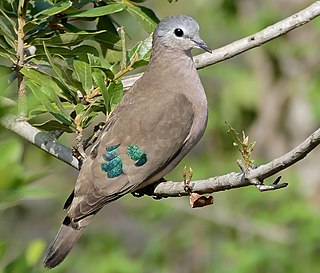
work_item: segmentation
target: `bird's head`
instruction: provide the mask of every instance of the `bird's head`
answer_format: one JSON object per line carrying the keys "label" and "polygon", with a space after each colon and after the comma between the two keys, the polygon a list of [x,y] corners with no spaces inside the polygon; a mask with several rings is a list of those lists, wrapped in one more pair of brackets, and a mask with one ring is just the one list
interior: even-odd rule
{"label": "bird's head", "polygon": [[200,38],[199,33],[199,26],[197,22],[192,18],[188,16],[180,15],[182,16],[173,16],[167,17],[160,21],[157,27],[154,32],[154,39],[156,39],[163,45],[173,50],[189,51],[193,48],[201,48],[207,52],[211,53],[212,51],[208,45]]}

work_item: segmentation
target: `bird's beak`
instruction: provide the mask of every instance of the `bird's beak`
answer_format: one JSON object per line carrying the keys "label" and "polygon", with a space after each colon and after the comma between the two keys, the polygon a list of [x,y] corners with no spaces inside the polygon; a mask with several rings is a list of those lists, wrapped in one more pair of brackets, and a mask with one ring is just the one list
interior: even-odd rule
{"label": "bird's beak", "polygon": [[197,39],[193,39],[193,41],[196,45],[198,47],[210,53],[212,53],[212,49],[202,40],[199,38],[195,38]]}

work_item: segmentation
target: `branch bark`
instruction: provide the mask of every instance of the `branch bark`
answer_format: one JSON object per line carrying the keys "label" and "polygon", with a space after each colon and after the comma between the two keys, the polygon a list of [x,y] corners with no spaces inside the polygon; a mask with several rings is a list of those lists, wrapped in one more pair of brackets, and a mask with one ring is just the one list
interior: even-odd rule
{"label": "branch bark", "polygon": [[[241,173],[235,173],[235,172],[202,180],[194,181],[191,184],[192,191],[201,194],[206,194],[216,192],[253,185],[257,186],[259,190],[260,186],[271,186],[270,189],[273,190],[273,184],[269,185],[263,185],[262,182],[267,178],[287,168],[305,157],[320,144],[320,129],[318,129],[299,145],[288,153],[266,164],[250,170],[247,174]],[[185,191],[184,186],[185,188],[184,182],[177,182],[167,181],[165,182],[161,182],[154,186],[153,191],[149,191],[147,195],[152,195],[159,198],[166,197],[176,197],[189,195],[189,193]],[[261,184],[256,185],[255,181],[261,181]]]}
{"label": "branch bark", "polygon": [[[207,179],[192,182],[192,191],[201,194],[209,193],[247,186],[254,184],[262,191],[279,188],[261,184],[265,179],[277,173],[302,159],[316,147],[320,144],[320,129],[318,129],[301,144],[285,155],[246,173],[232,173]],[[320,1],[317,1],[305,9],[273,25],[266,28],[261,31],[213,51],[212,54],[206,53],[199,55],[194,58],[197,68],[203,68],[230,58],[248,50],[257,47],[290,31],[306,23],[320,15]],[[8,115],[0,120],[0,124],[4,127],[14,132],[43,150],[70,165],[78,169],[78,161],[73,155],[71,149],[58,143],[54,134],[43,132],[33,127],[27,122],[11,115]],[[157,197],[173,197],[186,195],[190,194],[184,190],[184,182],[176,182],[168,181],[166,182],[161,182],[154,186],[151,194]],[[130,77],[124,77],[123,82],[125,88],[129,88],[142,74],[138,74]]]}

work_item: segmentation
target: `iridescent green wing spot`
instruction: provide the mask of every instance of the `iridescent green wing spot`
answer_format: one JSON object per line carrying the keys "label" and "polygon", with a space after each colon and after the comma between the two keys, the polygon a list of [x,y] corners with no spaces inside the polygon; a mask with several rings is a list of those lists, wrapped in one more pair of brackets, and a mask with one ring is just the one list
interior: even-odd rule
{"label": "iridescent green wing spot", "polygon": [[101,165],[101,169],[102,171],[107,173],[107,178],[112,178],[120,176],[123,172],[123,166],[121,158],[117,155],[117,148],[121,145],[119,144],[115,145],[107,146],[106,149],[107,153],[103,154],[102,156],[106,163],[102,163]]}
{"label": "iridescent green wing spot", "polygon": [[132,160],[136,161],[135,166],[139,167],[143,165],[147,162],[147,154],[142,151],[141,151],[139,147],[135,145],[128,145],[127,147],[128,151],[127,154]]}

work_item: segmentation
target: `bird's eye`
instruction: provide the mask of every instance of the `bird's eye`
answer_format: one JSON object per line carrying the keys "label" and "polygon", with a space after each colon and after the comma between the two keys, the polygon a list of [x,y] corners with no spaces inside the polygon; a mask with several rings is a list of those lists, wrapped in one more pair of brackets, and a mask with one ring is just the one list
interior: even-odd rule
{"label": "bird's eye", "polygon": [[182,37],[184,34],[183,30],[179,28],[176,28],[174,31],[175,36],[180,37]]}

